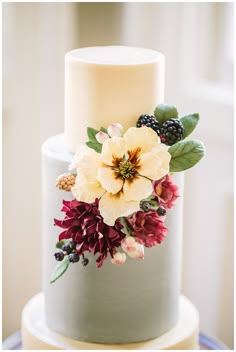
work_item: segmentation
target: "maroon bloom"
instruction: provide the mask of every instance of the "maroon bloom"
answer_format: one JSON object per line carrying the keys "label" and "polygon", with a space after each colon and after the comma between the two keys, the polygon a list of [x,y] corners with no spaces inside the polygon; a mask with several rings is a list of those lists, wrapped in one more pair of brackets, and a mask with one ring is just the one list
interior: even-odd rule
{"label": "maroon bloom", "polygon": [[164,239],[168,231],[168,229],[163,225],[164,218],[163,216],[159,216],[156,211],[151,210],[147,212],[139,211],[134,213],[131,219],[127,219],[132,229],[131,231],[137,242],[144,245],[144,246],[149,247],[155,246],[161,243]]}
{"label": "maroon bloom", "polygon": [[179,197],[178,188],[173,182],[171,176],[167,175],[166,176],[157,181],[153,181],[153,187],[154,191],[153,194],[158,198],[158,202],[160,206],[162,206],[167,209],[168,209],[172,208],[175,204],[178,197]]}
{"label": "maroon bloom", "polygon": [[91,204],[78,201],[75,199],[71,201],[67,201],[63,200],[63,207],[61,211],[65,212],[65,218],[62,220],[54,219],[54,224],[66,230],[59,234],[59,240],[72,238],[77,243],[76,250],[80,256],[82,254],[86,251],[93,252],[95,256],[98,252],[100,254],[96,261],[97,261],[97,267],[101,267],[109,252],[112,258],[116,248],[120,246],[125,234],[121,230],[123,227],[118,219],[113,226],[109,226],[103,222],[103,219],[98,209],[98,200]]}

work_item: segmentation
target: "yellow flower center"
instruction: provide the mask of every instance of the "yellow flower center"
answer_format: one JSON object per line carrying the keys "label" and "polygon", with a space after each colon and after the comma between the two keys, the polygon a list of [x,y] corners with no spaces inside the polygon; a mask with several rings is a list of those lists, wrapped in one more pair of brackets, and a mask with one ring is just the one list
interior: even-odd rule
{"label": "yellow flower center", "polygon": [[118,166],[118,171],[120,175],[123,179],[128,179],[133,178],[134,175],[136,171],[134,165],[129,161],[121,161]]}
{"label": "yellow flower center", "polygon": [[155,189],[157,196],[161,196],[162,192],[162,187],[161,182]]}

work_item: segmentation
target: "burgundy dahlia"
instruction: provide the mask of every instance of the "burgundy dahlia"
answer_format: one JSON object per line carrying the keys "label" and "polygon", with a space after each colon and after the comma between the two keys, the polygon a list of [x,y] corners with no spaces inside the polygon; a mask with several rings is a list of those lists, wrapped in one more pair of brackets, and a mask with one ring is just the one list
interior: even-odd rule
{"label": "burgundy dahlia", "polygon": [[168,231],[168,230],[164,225],[163,220],[164,222],[164,217],[158,215],[156,211],[151,210],[147,212],[139,211],[134,213],[131,219],[127,219],[132,229],[131,230],[132,234],[135,238],[138,243],[142,244],[147,247],[155,246],[161,243],[164,239]]}
{"label": "burgundy dahlia", "polygon": [[63,200],[63,207],[61,211],[65,212],[65,218],[62,220],[54,219],[54,224],[66,230],[59,234],[59,240],[72,238],[77,243],[76,250],[80,256],[86,251],[93,252],[95,256],[98,252],[100,254],[96,261],[97,261],[97,267],[101,267],[109,252],[112,257],[115,249],[119,247],[125,235],[121,230],[123,227],[118,219],[112,227],[104,223],[101,215],[98,209],[98,199],[93,203],[87,203],[78,201],[75,199],[71,201],[67,201]]}
{"label": "burgundy dahlia", "polygon": [[177,185],[173,184],[172,177],[168,175],[167,175],[159,180],[153,182],[154,195],[157,196],[159,205],[164,207],[164,208],[168,209],[172,208],[175,204],[177,199],[179,196],[178,189]]}

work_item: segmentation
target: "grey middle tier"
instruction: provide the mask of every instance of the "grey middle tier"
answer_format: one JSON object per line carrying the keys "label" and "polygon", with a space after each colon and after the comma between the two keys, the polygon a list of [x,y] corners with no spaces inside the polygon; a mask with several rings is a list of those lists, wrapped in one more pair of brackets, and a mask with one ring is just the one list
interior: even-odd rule
{"label": "grey middle tier", "polygon": [[[53,225],[53,218],[61,219],[64,213],[60,212],[63,199],[72,200],[71,193],[59,191],[55,186],[55,180],[61,174],[67,171],[72,155],[65,147],[63,134],[47,139],[43,146],[43,236],[43,287],[45,295],[45,314],[48,327],[54,331],[73,339],[91,342],[113,344],[129,343],[142,341],[157,337],[169,330],[176,324],[178,317],[178,305],[180,289],[180,285],[182,222],[182,196],[178,201],[175,207],[167,212],[166,226],[170,229],[166,238],[160,246],[145,249],[145,256],[144,260],[128,258],[123,266],[118,267],[113,265],[108,258],[100,269],[96,268],[95,258],[91,255],[87,255],[89,263],[85,268],[81,263],[71,264],[65,274],[54,283],[50,284],[50,275],[56,263],[54,258],[55,246],[61,229]],[[179,186],[181,196],[183,193],[183,175],[175,175],[175,181]]]}

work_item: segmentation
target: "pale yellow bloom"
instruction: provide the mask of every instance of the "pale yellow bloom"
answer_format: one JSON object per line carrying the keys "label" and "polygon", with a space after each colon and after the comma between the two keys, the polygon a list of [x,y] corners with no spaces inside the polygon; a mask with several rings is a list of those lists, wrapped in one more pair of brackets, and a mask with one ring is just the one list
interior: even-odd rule
{"label": "pale yellow bloom", "polygon": [[105,223],[112,226],[118,217],[127,216],[139,210],[141,200],[149,196],[152,192],[152,180],[157,180],[166,175],[169,171],[169,164],[171,156],[168,152],[168,147],[160,143],[159,136],[150,128],[146,127],[138,128],[132,127],[127,130],[123,137],[116,137],[110,138],[104,141],[101,154],[99,154],[88,148],[81,150],[82,154],[80,157],[76,156],[78,174],[75,185],[71,190],[76,199],[81,201],[90,202],[94,201],[96,197],[100,198],[99,205],[99,209]]}

